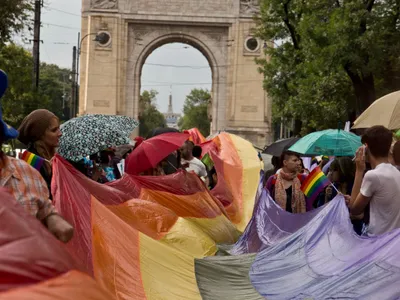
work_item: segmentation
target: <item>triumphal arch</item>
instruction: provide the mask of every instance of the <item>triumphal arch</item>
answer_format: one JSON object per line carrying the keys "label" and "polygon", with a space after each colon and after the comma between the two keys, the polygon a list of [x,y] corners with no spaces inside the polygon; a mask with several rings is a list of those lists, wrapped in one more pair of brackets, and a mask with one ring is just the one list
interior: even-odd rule
{"label": "triumphal arch", "polygon": [[[271,104],[263,88],[263,77],[258,71],[255,59],[264,57],[263,48],[270,45],[253,36],[254,17],[259,11],[259,0],[82,0],[82,37],[88,36],[82,40],[80,52],[80,93],[79,114],[92,113],[119,114],[138,117],[142,67],[147,57],[157,48],[167,43],[178,42],[189,44],[198,49],[207,59],[212,71],[212,101],[209,106],[209,116],[211,120],[211,132],[226,131],[243,136],[258,146],[266,145],[271,136]],[[99,40],[94,37],[100,34],[104,37]]]}

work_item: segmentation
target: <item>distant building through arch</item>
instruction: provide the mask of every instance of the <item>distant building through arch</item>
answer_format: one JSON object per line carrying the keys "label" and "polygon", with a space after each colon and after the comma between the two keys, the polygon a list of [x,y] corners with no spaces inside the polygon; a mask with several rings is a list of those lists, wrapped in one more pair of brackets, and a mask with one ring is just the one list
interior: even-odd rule
{"label": "distant building through arch", "polygon": [[259,0],[151,0],[82,0],[82,35],[100,32],[109,34],[110,38],[105,45],[88,38],[83,41],[80,70],[80,97],[79,110],[80,114],[93,113],[122,114],[138,118],[142,68],[146,59],[154,50],[167,43],[179,42],[188,44],[199,50],[208,60],[212,73],[211,103],[209,109],[209,116],[211,120],[211,135],[224,130],[244,137],[256,145],[261,147],[270,142],[272,137],[271,118],[271,102],[263,89],[263,75],[259,73],[254,59],[264,57],[263,42],[253,36],[252,30],[255,26],[253,15],[259,11]]}
{"label": "distant building through arch", "polygon": [[174,113],[173,108],[173,99],[172,92],[169,96],[168,108],[167,113],[163,113],[166,120],[167,127],[178,129],[179,129],[178,124],[180,117],[181,119],[181,114],[177,113]]}

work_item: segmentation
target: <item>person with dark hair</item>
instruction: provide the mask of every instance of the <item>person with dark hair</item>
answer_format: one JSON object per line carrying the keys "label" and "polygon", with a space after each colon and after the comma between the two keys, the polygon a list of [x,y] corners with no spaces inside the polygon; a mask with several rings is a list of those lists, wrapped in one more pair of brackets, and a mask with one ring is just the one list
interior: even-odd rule
{"label": "person with dark hair", "polygon": [[203,178],[207,177],[207,172],[204,163],[197,158],[193,156],[193,150],[194,144],[190,141],[186,141],[182,147],[181,148],[181,154],[182,158],[181,161],[181,165],[185,170],[189,172],[193,172],[199,176],[199,177]]}
{"label": "person with dark hair", "polygon": [[192,153],[195,158],[200,159],[201,159],[202,153],[202,148],[200,146],[196,145],[193,148]]}
{"label": "person with dark hair", "polygon": [[300,162],[299,171],[300,174],[303,174],[308,176],[310,172],[309,170],[305,168],[304,164],[303,159],[300,158]]}
{"label": "person with dark hair", "polygon": [[267,182],[266,187],[270,194],[270,195],[281,208],[292,213],[302,213],[306,212],[306,204],[305,197],[300,188],[305,176],[299,174],[300,166],[300,158],[298,154],[286,150],[281,156],[281,168],[278,173],[270,177]]}
{"label": "person with dark hair", "polygon": [[[375,126],[366,130],[361,140],[364,145],[357,150],[356,157],[356,170],[354,186],[351,196],[346,196],[351,214],[358,215],[363,213],[368,204],[370,204],[369,226],[366,231],[366,235],[373,236],[383,234],[392,230],[400,227],[400,172],[394,166],[389,163],[389,154],[392,142],[392,132],[388,129],[382,126]],[[366,167],[367,160],[373,169],[365,173]]]}
{"label": "person with dark hair", "polygon": [[208,173],[208,179],[209,183],[208,185],[210,190],[211,190],[217,185],[218,179],[217,173],[215,167],[212,167],[210,171]]}
{"label": "person with dark hair", "polygon": [[264,187],[270,177],[277,173],[277,172],[280,168],[280,157],[276,156],[272,156],[271,161],[271,165],[272,163],[273,168],[266,171],[264,175]]}

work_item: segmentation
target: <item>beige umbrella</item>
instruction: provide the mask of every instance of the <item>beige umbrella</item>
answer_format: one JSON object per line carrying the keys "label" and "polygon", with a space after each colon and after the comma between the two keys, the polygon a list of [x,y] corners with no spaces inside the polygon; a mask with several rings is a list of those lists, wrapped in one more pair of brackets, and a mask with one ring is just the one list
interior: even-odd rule
{"label": "beige umbrella", "polygon": [[400,129],[400,91],[397,91],[384,96],[377,100],[366,109],[357,119],[354,123],[352,128],[355,129],[368,128],[377,125],[382,125],[386,127],[391,130],[395,130]]}

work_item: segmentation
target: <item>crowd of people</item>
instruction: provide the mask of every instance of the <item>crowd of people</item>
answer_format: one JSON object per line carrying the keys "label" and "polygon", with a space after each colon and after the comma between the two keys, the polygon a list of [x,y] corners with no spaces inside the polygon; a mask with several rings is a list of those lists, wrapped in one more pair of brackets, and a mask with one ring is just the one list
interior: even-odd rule
{"label": "crowd of people", "polygon": [[[311,172],[305,168],[302,159],[296,152],[284,151],[281,156],[272,158],[273,169],[266,171],[264,184],[270,195],[281,208],[291,213],[304,213],[308,210],[322,206],[334,199],[340,192],[344,197],[349,209],[354,229],[358,234],[378,235],[400,227],[400,154],[400,141],[395,142],[391,131],[382,126],[375,126],[366,130],[362,137],[362,146],[353,157],[322,158],[318,165],[326,174],[332,184],[326,187],[313,202],[311,208],[307,206],[307,199],[300,187]],[[52,112],[44,109],[35,110],[25,118],[18,129],[18,140],[27,146],[27,150],[45,159],[44,163],[38,172],[23,161],[9,156],[1,151],[1,186],[9,189],[15,198],[30,214],[36,216],[60,241],[67,242],[73,237],[73,228],[57,212],[52,203],[51,185],[52,175],[51,161],[56,153],[61,136],[60,121]],[[180,149],[172,153],[155,167],[140,174],[153,176],[170,174],[182,169],[196,174],[212,190],[218,182],[215,166],[207,167],[202,161],[202,148],[187,139]],[[69,161],[75,168],[99,184],[118,180],[123,175],[118,165],[143,142],[143,138],[136,138],[131,145],[109,148],[84,158],[78,162]],[[0,133],[0,140],[2,144],[11,138],[17,137],[9,134],[7,125],[2,121],[3,129]]]}
{"label": "crowd of people", "polygon": [[[320,163],[321,169],[325,169],[328,177],[332,184],[325,188],[312,203],[313,208],[319,207],[327,203],[336,197],[338,192],[344,196],[349,209],[352,222],[356,233],[371,236],[380,235],[400,227],[400,141],[395,141],[393,134],[390,130],[382,126],[375,126],[365,130],[361,140],[363,146],[358,149],[355,157],[335,157],[330,160],[322,159]],[[265,188],[269,191],[270,195],[281,208],[292,213],[306,213],[306,198],[301,190],[301,186],[310,171],[304,169],[301,157],[296,153],[284,150],[279,161],[277,157],[272,158],[273,169],[266,172]]]}
{"label": "crowd of people", "polygon": [[[22,160],[7,155],[1,151],[0,155],[1,169],[0,186],[9,190],[17,201],[30,214],[39,219],[60,241],[67,242],[73,237],[73,227],[59,215],[52,202],[51,184],[52,178],[52,160],[57,152],[62,134],[60,127],[60,121],[54,113],[44,109],[34,111],[24,118],[17,132],[1,120],[0,141],[1,145],[11,139],[17,139],[26,146],[26,150],[44,159],[43,164],[38,171]],[[67,160],[71,165],[90,179],[102,184],[116,180],[122,177],[123,173],[117,165],[123,161],[145,140],[138,136],[131,144],[103,150],[88,157],[84,157],[78,162]],[[202,148],[188,140],[176,151],[172,153],[155,167],[140,174],[153,176],[171,174],[181,169],[197,174],[211,190],[216,185],[217,179],[215,168],[207,168],[200,159],[202,155]]]}

